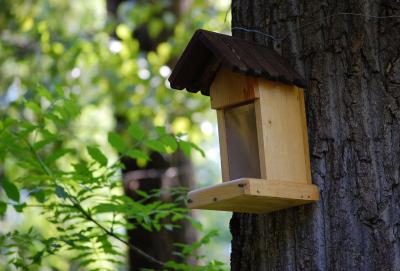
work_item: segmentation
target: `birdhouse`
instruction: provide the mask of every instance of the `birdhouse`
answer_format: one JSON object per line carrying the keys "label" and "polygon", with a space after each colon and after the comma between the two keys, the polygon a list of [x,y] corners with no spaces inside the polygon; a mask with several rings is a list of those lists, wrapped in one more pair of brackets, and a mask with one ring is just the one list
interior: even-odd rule
{"label": "birdhouse", "polygon": [[288,64],[281,56],[268,48],[225,35],[203,30],[197,30],[178,61],[169,79],[172,88],[194,92],[200,91],[203,95],[210,96],[212,108],[217,112],[222,173],[223,183],[191,191],[188,195],[189,208],[252,213],[266,213],[312,202],[319,200],[319,189],[312,183],[311,176],[304,97],[305,80],[295,71]]}

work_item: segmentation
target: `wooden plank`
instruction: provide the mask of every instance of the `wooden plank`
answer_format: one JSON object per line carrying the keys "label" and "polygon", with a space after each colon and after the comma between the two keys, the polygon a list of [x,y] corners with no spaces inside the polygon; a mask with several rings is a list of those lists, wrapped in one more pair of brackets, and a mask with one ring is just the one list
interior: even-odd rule
{"label": "wooden plank", "polygon": [[261,179],[267,179],[266,168],[265,156],[264,139],[262,125],[262,117],[261,110],[260,99],[258,99],[254,101],[255,106],[256,126],[257,134],[258,150],[260,169],[260,173]]}
{"label": "wooden plank", "polygon": [[245,178],[231,181],[205,188],[192,191],[188,194],[188,204],[190,208],[197,209],[217,210],[226,211],[252,213],[266,213],[309,203],[319,200],[319,191],[316,185],[308,184],[304,184],[293,182],[284,182],[276,180],[268,180]]}
{"label": "wooden plank", "polygon": [[306,171],[307,183],[312,184],[311,171],[310,159],[309,148],[308,136],[307,121],[305,107],[304,94],[304,90],[300,88],[297,88],[299,92],[299,98],[300,110],[302,118],[301,117],[302,124],[303,140],[304,148],[304,152],[306,167]]}
{"label": "wooden plank", "polygon": [[301,106],[301,93],[296,86],[259,79],[259,110],[256,117],[260,119],[262,141],[260,145],[263,150],[259,152],[264,154],[266,179],[305,183],[310,183],[309,166],[305,152],[306,146],[305,132],[303,108]]}
{"label": "wooden plank", "polygon": [[224,108],[238,105],[250,102],[259,97],[257,84],[258,80],[256,78],[232,72],[232,71],[224,67],[221,67],[214,80],[210,88],[211,107],[214,109],[220,109]]}
{"label": "wooden plank", "polygon": [[227,148],[227,139],[225,123],[224,112],[223,110],[217,110],[218,131],[219,139],[220,152],[221,166],[222,178],[224,182],[230,180],[229,169],[229,160]]}

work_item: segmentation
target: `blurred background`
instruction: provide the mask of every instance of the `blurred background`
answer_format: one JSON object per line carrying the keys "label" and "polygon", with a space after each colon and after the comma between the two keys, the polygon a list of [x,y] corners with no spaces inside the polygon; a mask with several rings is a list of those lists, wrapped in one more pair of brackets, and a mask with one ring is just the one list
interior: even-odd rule
{"label": "blurred background", "polygon": [[[206,157],[192,151],[189,158],[178,151],[164,156],[152,152],[152,160],[149,164],[137,159],[125,159],[124,188],[126,194],[134,197],[132,182],[138,182],[142,190],[147,184],[151,188],[175,186],[184,186],[191,189],[221,182],[217,126],[215,112],[210,109],[209,98],[196,94],[171,90],[167,80],[173,67],[195,30],[200,28],[225,33],[230,33],[230,0],[225,0],[68,0],[1,0],[0,19],[0,117],[20,114],[12,103],[22,96],[28,97],[38,83],[53,91],[60,85],[77,95],[83,112],[70,128],[70,138],[62,144],[79,149],[88,144],[96,144],[110,157],[118,156],[107,143],[107,132],[116,130],[123,135],[130,122],[138,122],[144,128],[163,125],[169,132],[180,134],[203,149]],[[202,249],[202,253],[208,258],[228,263],[230,251],[229,213],[209,211],[196,211],[192,214],[206,230],[217,229],[220,234]],[[150,233],[137,230],[127,232],[132,242],[160,258],[170,258],[169,246],[175,242],[191,242],[202,235],[189,225],[184,225],[176,233]],[[53,229],[41,214],[32,209],[26,209],[21,213],[9,208],[0,221],[0,232],[5,233],[12,229],[26,230],[33,227],[44,235],[51,235]],[[72,259],[74,255],[55,256],[47,257],[40,270],[81,270]],[[5,160],[4,164],[0,164],[0,178],[18,176],[18,170],[11,161]],[[130,254],[121,270],[135,270],[128,263],[141,260]],[[7,264],[6,255],[0,255],[0,270],[12,270]],[[148,173],[155,168],[160,174],[155,176]]]}

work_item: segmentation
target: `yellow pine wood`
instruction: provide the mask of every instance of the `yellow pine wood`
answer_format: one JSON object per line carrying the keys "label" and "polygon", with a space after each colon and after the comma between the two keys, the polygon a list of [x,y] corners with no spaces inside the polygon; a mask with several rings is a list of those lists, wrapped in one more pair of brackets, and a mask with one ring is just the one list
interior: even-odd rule
{"label": "yellow pine wood", "polygon": [[319,200],[319,193],[318,189],[315,185],[276,180],[270,180],[243,178],[205,188],[192,191],[188,194],[189,202],[189,207],[195,209],[202,209],[251,213],[266,213],[305,204]]}
{"label": "yellow pine wood", "polygon": [[[192,191],[188,195],[190,208],[252,213],[266,213],[313,202],[319,200],[319,192],[318,187],[312,184],[311,176],[307,128],[303,90],[298,87],[237,74],[223,68],[218,74],[211,87],[210,93],[212,108],[217,109],[223,183],[209,187]],[[254,102],[256,130],[246,129],[238,129],[237,133],[257,133],[258,153],[253,154],[259,156],[260,164],[260,179],[246,178],[232,180],[229,172],[230,162],[228,142],[236,131],[236,128],[228,133],[225,115],[226,109]]]}
{"label": "yellow pine wood", "polygon": [[220,156],[221,158],[221,166],[222,178],[224,182],[230,180],[229,169],[229,163],[228,150],[226,138],[227,138],[226,131],[225,123],[224,112],[223,110],[217,110],[218,131],[219,135]]}
{"label": "yellow pine wood", "polygon": [[232,71],[224,67],[222,67],[216,76],[210,88],[211,107],[214,109],[220,109],[237,105],[252,101],[258,97],[258,89],[257,84],[258,80],[255,78],[232,72]]}
{"label": "yellow pine wood", "polygon": [[306,124],[305,124],[304,101],[302,93],[297,87],[277,82],[273,82],[259,79],[259,111],[255,113],[259,119],[258,122],[261,127],[258,132],[260,144],[260,156],[264,157],[265,173],[263,177],[269,180],[293,181],[303,183],[310,183],[309,163]]}

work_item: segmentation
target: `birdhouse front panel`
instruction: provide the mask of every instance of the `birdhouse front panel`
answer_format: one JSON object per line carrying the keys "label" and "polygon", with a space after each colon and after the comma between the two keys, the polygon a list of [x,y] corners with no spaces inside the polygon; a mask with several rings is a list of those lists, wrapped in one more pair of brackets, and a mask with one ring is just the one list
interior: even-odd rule
{"label": "birdhouse front panel", "polygon": [[221,155],[221,165],[223,180],[228,181],[244,177],[307,183],[311,183],[309,165],[309,159],[306,120],[304,106],[303,89],[296,86],[242,75],[238,75],[222,67],[210,87],[211,106],[217,109]]}
{"label": "birdhouse front panel", "polygon": [[223,181],[228,181],[244,177],[261,178],[258,140],[255,105],[254,101],[259,97],[257,84],[258,79],[234,73],[223,66],[216,76],[210,88],[211,107],[217,109],[219,137],[221,158],[221,166]]}
{"label": "birdhouse front panel", "polygon": [[312,202],[319,199],[319,188],[312,184],[310,169],[306,119],[304,103],[304,79],[277,53],[265,47],[228,36],[198,29],[192,38],[171,74],[169,80],[173,88],[182,89],[186,88],[189,92],[199,92],[211,98],[211,107],[217,111],[222,173],[223,183],[191,191],[188,195],[188,204],[191,208],[253,213],[266,213]]}

